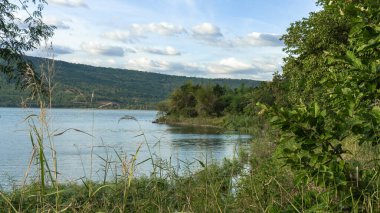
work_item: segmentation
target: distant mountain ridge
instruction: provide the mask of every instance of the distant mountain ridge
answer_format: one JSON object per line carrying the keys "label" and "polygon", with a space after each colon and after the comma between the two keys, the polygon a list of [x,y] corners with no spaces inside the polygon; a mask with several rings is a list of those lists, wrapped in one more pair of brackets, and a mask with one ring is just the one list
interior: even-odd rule
{"label": "distant mountain ridge", "polygon": [[[97,67],[83,64],[77,64],[55,60],[55,72],[53,80],[57,85],[53,92],[53,107],[96,107],[137,108],[152,108],[157,103],[167,98],[174,89],[190,81],[194,84],[215,84],[226,85],[233,88],[237,88],[242,84],[255,87],[259,85],[260,81],[241,79],[213,79],[168,75],[156,73],[114,68]],[[27,92],[21,92],[14,89],[14,86],[7,84],[3,76],[0,74],[0,106],[20,106],[23,97],[27,97]],[[42,64],[46,63],[49,59],[33,57],[27,57],[34,65],[36,69]]]}

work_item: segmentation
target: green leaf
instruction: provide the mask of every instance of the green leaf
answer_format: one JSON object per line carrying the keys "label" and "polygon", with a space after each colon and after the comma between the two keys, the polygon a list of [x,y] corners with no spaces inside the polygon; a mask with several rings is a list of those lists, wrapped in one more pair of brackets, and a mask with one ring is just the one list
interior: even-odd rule
{"label": "green leaf", "polygon": [[380,107],[378,106],[374,106],[371,111],[372,111],[373,115],[375,116],[377,120],[380,120]]}
{"label": "green leaf", "polygon": [[202,161],[198,159],[194,158],[197,162],[198,160],[198,162],[204,169],[206,166],[203,161]]}
{"label": "green leaf", "polygon": [[360,69],[364,66],[363,65],[360,59],[356,57],[354,53],[352,51],[348,51],[347,50],[346,55],[350,61],[351,61],[353,66],[356,68]]}
{"label": "green leaf", "polygon": [[314,105],[314,117],[317,117],[319,114],[320,108],[318,104],[318,103],[315,102]]}
{"label": "green leaf", "polygon": [[270,121],[272,123],[273,123],[279,120],[279,117],[277,116],[273,116]]}
{"label": "green leaf", "polygon": [[341,90],[344,95],[346,95],[350,94],[352,90],[349,88],[344,88]]}
{"label": "green leaf", "polygon": [[372,73],[376,73],[378,69],[378,66],[376,62],[372,62],[371,65],[371,71]]}
{"label": "green leaf", "polygon": [[348,105],[348,113],[350,117],[353,117],[354,112],[355,104],[354,102],[350,102]]}
{"label": "green leaf", "polygon": [[324,110],[320,113],[322,117],[326,117],[327,113],[326,110]]}
{"label": "green leaf", "polygon": [[304,181],[306,177],[305,175],[297,175],[294,181],[295,181],[295,185],[298,185],[303,184]]}
{"label": "green leaf", "polygon": [[283,151],[284,154],[292,154],[293,152],[291,149],[287,148],[286,147]]}

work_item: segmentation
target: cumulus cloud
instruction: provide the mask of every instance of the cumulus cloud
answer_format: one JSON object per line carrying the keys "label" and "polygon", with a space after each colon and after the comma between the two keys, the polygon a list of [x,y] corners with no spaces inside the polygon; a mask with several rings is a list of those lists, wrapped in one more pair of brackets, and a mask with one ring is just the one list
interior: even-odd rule
{"label": "cumulus cloud", "polygon": [[153,60],[145,57],[141,57],[141,58],[127,60],[127,69],[132,69],[146,71],[166,71],[169,69],[170,63],[166,61],[162,60]]}
{"label": "cumulus cloud", "polygon": [[133,24],[130,28],[130,30],[133,34],[142,35],[146,33],[153,33],[166,36],[170,36],[185,33],[185,29],[181,26],[174,25],[166,22],[162,22],[160,23],[140,24]]}
{"label": "cumulus cloud", "polygon": [[82,0],[50,0],[47,2],[63,6],[70,7],[88,7],[88,5]]}
{"label": "cumulus cloud", "polygon": [[243,37],[236,38],[233,42],[235,45],[242,46],[283,46],[283,42],[280,39],[281,35],[276,34],[262,33],[257,32],[253,32]]}
{"label": "cumulus cloud", "polygon": [[161,23],[139,24],[132,24],[128,29],[123,31],[121,30],[113,31],[105,33],[104,36],[110,39],[125,42],[133,43],[147,37],[148,34],[157,34],[163,36],[173,36],[181,34],[186,33],[186,30],[181,26],[174,25],[166,22],[161,22]]}
{"label": "cumulus cloud", "polygon": [[128,47],[124,49],[124,52],[127,53],[136,53],[138,52],[134,49],[132,48],[128,48]]}
{"label": "cumulus cloud", "polygon": [[138,41],[143,38],[147,38],[145,36],[141,35],[135,34],[129,31],[124,31],[116,30],[118,31],[113,31],[105,33],[104,36],[109,39],[123,42],[130,43],[134,43]]}
{"label": "cumulus cloud", "polygon": [[[276,71],[281,69],[281,63],[274,59],[254,59],[249,62],[244,62],[232,57],[226,58],[219,61],[211,63],[207,66],[207,70],[211,73],[216,74],[221,74],[225,76],[243,75],[249,78],[253,78],[258,79],[258,78],[254,76],[263,76],[261,77],[267,76],[265,78],[272,75]],[[265,80],[271,80],[270,79]]]}
{"label": "cumulus cloud", "polygon": [[98,54],[106,56],[110,56],[123,57],[124,55],[124,49],[120,47],[114,46],[105,45],[97,43],[91,42],[84,42],[86,43],[82,43],[81,47],[83,50],[94,54]]}
{"label": "cumulus cloud", "polygon": [[68,25],[63,21],[53,17],[48,17],[50,18],[46,18],[44,21],[46,24],[55,26],[56,27],[58,28],[56,29],[61,29],[65,30],[70,29],[70,26]]}
{"label": "cumulus cloud", "polygon": [[283,42],[280,39],[282,35],[276,34],[266,33],[252,32],[247,35],[239,37],[231,38],[225,38],[220,29],[220,28],[210,23],[204,23],[197,25],[192,28],[192,34],[193,38],[205,41],[210,44],[215,46],[231,48],[240,47],[250,47],[255,46],[253,47],[264,46],[283,46]]}
{"label": "cumulus cloud", "polygon": [[144,57],[141,58],[133,59],[128,60],[127,63],[126,68],[128,69],[132,69],[144,71],[163,73],[173,75],[198,76],[203,76],[208,73],[207,72],[204,66],[199,64],[193,63],[189,63],[171,62],[164,60],[155,60]]}
{"label": "cumulus cloud", "polygon": [[231,57],[229,58],[223,59],[216,63],[212,63],[206,68],[212,73],[220,73],[222,74],[240,72],[244,72],[252,70],[254,67],[250,64],[242,62],[236,59],[236,58]]}
{"label": "cumulus cloud", "polygon": [[197,63],[170,62],[165,60],[155,60],[144,57],[132,59],[127,61],[126,68],[144,71],[155,72],[176,75],[180,75],[196,77],[223,78],[234,78],[264,80],[271,80],[272,76],[275,71],[280,69],[280,64],[276,64],[276,61],[266,60],[252,60],[249,62],[245,62],[232,57],[223,59],[217,62]]}
{"label": "cumulus cloud", "polygon": [[281,70],[282,62],[282,58],[272,58],[268,57],[270,58],[260,60],[256,59],[253,59],[251,63],[252,63],[253,66],[255,71],[259,71],[261,73],[272,73],[276,71]]}
{"label": "cumulus cloud", "polygon": [[168,46],[162,49],[158,48],[144,48],[143,50],[148,53],[160,55],[167,55],[172,56],[181,55],[181,52],[178,51],[174,48],[170,46]]}
{"label": "cumulus cloud", "polygon": [[209,41],[214,41],[219,39],[223,37],[223,35],[221,32],[220,28],[210,23],[202,23],[198,25],[197,25],[192,28],[192,34],[194,38]]}

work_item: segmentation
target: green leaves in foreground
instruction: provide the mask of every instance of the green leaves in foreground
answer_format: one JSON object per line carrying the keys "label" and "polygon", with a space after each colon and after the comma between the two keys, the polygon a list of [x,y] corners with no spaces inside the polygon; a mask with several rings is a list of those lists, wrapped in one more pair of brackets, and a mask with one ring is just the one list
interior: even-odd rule
{"label": "green leaves in foreground", "polygon": [[343,148],[342,140],[337,140],[337,138],[344,139],[348,134],[343,127],[338,125],[334,128],[326,119],[327,114],[326,110],[320,110],[319,104],[315,103],[312,106],[300,105],[291,110],[278,109],[277,116],[272,118],[271,122],[282,130],[283,134],[280,141],[284,146],[282,153],[286,163],[290,165],[294,170],[298,171],[299,181],[305,181],[309,178],[315,179],[319,184],[343,186],[347,184],[347,179],[345,176],[345,162],[341,156],[347,152]]}
{"label": "green leaves in foreground", "polygon": [[[297,23],[291,27],[288,35],[284,36],[285,42],[288,46],[286,49],[290,55],[284,70],[285,76],[292,86],[298,86],[295,91],[302,91],[302,95],[298,95],[299,101],[294,100],[294,96],[290,93],[291,106],[287,108],[272,108],[272,117],[271,122],[281,130],[281,140],[280,152],[285,161],[298,176],[297,183],[317,184],[327,190],[339,190],[342,197],[352,196],[358,199],[363,199],[364,194],[371,194],[369,186],[373,183],[371,178],[378,175],[377,169],[370,169],[366,163],[352,157],[353,147],[368,145],[377,146],[380,142],[380,16],[380,0],[366,0],[352,1],[334,0],[332,1],[319,1],[324,7],[320,13],[311,14],[309,18]],[[341,30],[341,26],[348,31],[348,41],[342,40],[340,44],[337,36],[334,41],[335,46],[344,48],[331,48],[327,45],[315,51],[314,43],[308,43],[307,38],[314,36],[313,32],[327,30],[334,32]],[[323,18],[324,14],[337,23],[320,23],[315,21]],[[327,35],[320,33],[318,39],[330,41],[335,34]],[[312,91],[304,90],[302,85],[310,83],[308,79],[312,79]],[[318,70],[318,79],[312,77]],[[364,186],[360,186],[360,182],[368,181]],[[302,35],[305,40],[296,38]],[[318,53],[320,57],[313,58]],[[341,20],[345,20],[342,26]],[[310,67],[317,70],[309,70]]]}

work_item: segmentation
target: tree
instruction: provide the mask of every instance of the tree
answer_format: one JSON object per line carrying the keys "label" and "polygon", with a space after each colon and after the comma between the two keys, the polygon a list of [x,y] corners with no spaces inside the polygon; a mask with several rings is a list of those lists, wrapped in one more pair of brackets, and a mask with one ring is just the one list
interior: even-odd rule
{"label": "tree", "polygon": [[199,90],[200,86],[198,85],[193,86],[191,82],[187,82],[179,88],[174,91],[170,96],[169,110],[169,114],[181,115],[187,117],[196,117],[198,114],[195,108],[197,104],[196,96],[195,93]]}
{"label": "tree", "polygon": [[[274,108],[274,115],[271,120],[273,124],[278,125],[281,131],[282,152],[287,164],[297,171],[298,181],[312,181],[328,190],[340,189],[339,194],[341,201],[345,206],[353,203],[345,203],[349,196],[363,202],[364,195],[373,193],[372,180],[378,177],[378,159],[371,159],[377,167],[373,170],[364,168],[370,164],[351,157],[353,151],[351,143],[376,145],[380,144],[380,44],[380,0],[322,0],[318,2],[323,6],[323,10],[317,13],[328,15],[330,22],[309,22],[316,17],[314,13],[308,18],[291,26],[288,32],[293,32],[285,36],[286,50],[291,54],[287,59],[284,71],[285,78],[292,87],[287,91],[294,89],[294,94],[290,97],[299,97],[301,101],[292,99],[288,108]],[[339,35],[333,32],[341,32],[343,36],[339,42]],[[319,78],[306,78],[310,74]],[[323,33],[327,28],[329,33]],[[302,87],[307,89],[302,93]],[[356,172],[356,176],[351,175]]]}
{"label": "tree", "polygon": [[[25,52],[35,50],[42,41],[47,39],[53,35],[54,26],[46,25],[42,20],[42,11],[46,2],[45,0],[19,0],[18,3],[13,3],[17,1],[1,0],[0,5],[0,72],[4,73],[6,77],[9,81],[15,81],[17,86],[21,86],[21,88],[29,87],[34,91],[34,85],[41,85],[41,81],[38,75],[34,70],[32,64],[25,60]],[[20,16],[24,16],[27,18],[20,18]]]}
{"label": "tree", "polygon": [[[283,68],[283,73],[284,79],[288,84],[288,97],[292,103],[299,102],[300,98],[303,102],[308,102],[314,99],[318,94],[322,86],[319,80],[328,73],[327,56],[332,53],[337,54],[344,55],[348,45],[348,35],[351,23],[347,21],[347,17],[339,15],[339,8],[334,7],[328,10],[322,10],[317,12],[311,13],[309,17],[291,24],[286,33],[282,38],[285,44],[284,51],[288,54],[285,59],[285,64]],[[321,1],[322,7],[324,4]]]}

